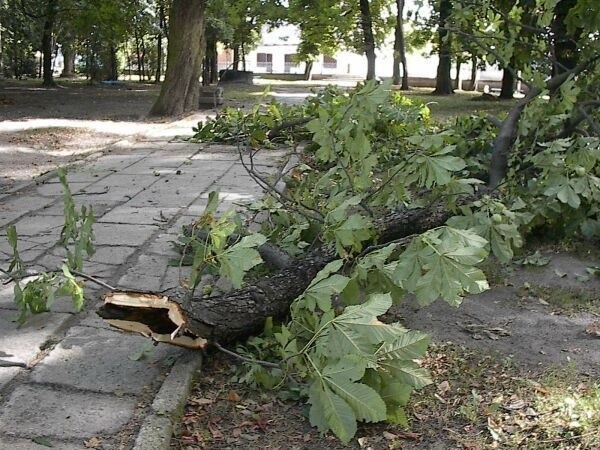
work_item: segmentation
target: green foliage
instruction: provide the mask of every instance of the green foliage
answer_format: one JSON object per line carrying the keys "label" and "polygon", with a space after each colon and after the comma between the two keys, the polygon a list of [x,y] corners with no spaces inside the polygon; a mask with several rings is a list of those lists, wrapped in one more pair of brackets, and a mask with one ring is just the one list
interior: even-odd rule
{"label": "green foliage", "polygon": [[63,169],[59,169],[58,176],[63,188],[64,216],[65,220],[61,231],[59,243],[65,248],[66,252],[68,267],[74,270],[81,270],[83,266],[84,255],[92,256],[95,250],[93,244],[94,237],[93,232],[93,224],[95,220],[92,209],[83,205],[79,211],[77,211],[69,186],[66,179],[66,174]]}
{"label": "green foliage", "polygon": [[[277,348],[284,362],[282,369],[289,374],[293,373],[306,379],[309,386],[306,391],[310,405],[310,422],[322,431],[332,430],[343,442],[348,442],[356,433],[357,421],[376,422],[386,420],[407,424],[403,408],[413,390],[422,388],[431,382],[429,375],[414,361],[424,356],[429,340],[425,334],[407,330],[398,324],[384,324],[377,319],[392,306],[391,296],[387,294],[372,294],[363,304],[346,307],[342,314],[336,315],[332,306],[331,297],[347,283],[348,278],[333,273],[341,267],[341,261],[335,261],[322,270],[305,293],[292,304],[292,322],[288,325],[283,325],[270,337],[278,343]],[[272,370],[270,376],[264,369],[253,367],[254,380],[265,385],[282,372],[278,369]]]}
{"label": "green foliage", "polygon": [[14,281],[14,300],[20,313],[17,318],[18,324],[23,324],[27,318],[28,314],[36,314],[48,311],[57,297],[70,296],[76,310],[81,310],[84,304],[84,295],[83,284],[75,278],[72,271],[82,271],[84,255],[90,256],[94,253],[92,225],[95,220],[91,209],[83,206],[78,213],[66,180],[66,175],[63,169],[59,169],[59,179],[63,187],[64,197],[64,225],[61,232],[59,243],[66,251],[66,261],[60,270],[29,275],[19,254],[17,229],[13,226],[7,228],[7,238],[12,250],[12,256],[7,270]]}
{"label": "green foliage", "polygon": [[[177,245],[181,248],[182,257],[178,264],[190,263],[191,267],[190,275],[187,285],[191,292],[195,290],[201,281],[202,275],[206,273],[217,273],[231,281],[232,285],[236,288],[241,288],[244,277],[249,270],[262,263],[262,259],[256,249],[266,242],[266,237],[258,233],[243,237],[235,243],[231,243],[234,233],[239,229],[240,223],[239,218],[229,212],[219,218],[215,217],[219,202],[219,194],[215,190],[209,193],[208,202],[204,212],[201,217],[194,222],[178,240]],[[191,258],[191,262],[187,260],[189,255]]]}
{"label": "green foliage", "polygon": [[[440,298],[457,307],[465,295],[483,292],[489,286],[479,265],[491,254],[506,264],[518,253],[528,234],[551,231],[560,237],[578,235],[599,237],[599,142],[591,126],[569,137],[557,139],[580,95],[580,82],[567,81],[553,97],[536,99],[526,107],[519,125],[506,179],[496,192],[480,192],[488,177],[492,148],[498,131],[482,117],[463,117],[443,126],[432,121],[425,106],[370,82],[348,92],[328,92],[313,103],[313,117],[304,130],[313,140],[305,148],[302,160],[287,180],[285,198],[274,194],[252,207],[266,214],[260,235],[299,256],[314,242],[329,246],[339,257],[321,270],[291,307],[291,321],[278,326],[269,322],[262,337],[252,338],[241,351],[264,360],[280,361],[274,370],[251,362],[244,380],[272,389],[281,388],[286,398],[307,397],[311,406],[310,421],[322,431],[331,430],[346,443],[356,432],[357,421],[386,421],[408,425],[403,408],[412,392],[431,382],[418,363],[427,348],[428,337],[421,333],[408,330],[398,324],[384,324],[377,318],[411,292],[423,306]],[[433,205],[445,205],[454,215],[445,224],[383,245],[377,241],[380,228],[387,219],[417,209],[429,214]]]}

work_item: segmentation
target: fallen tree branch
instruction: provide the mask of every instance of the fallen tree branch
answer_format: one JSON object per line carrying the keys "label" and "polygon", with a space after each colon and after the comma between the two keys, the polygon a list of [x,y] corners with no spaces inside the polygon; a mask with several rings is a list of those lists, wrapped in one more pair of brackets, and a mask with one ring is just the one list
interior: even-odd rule
{"label": "fallen tree branch", "polygon": [[[216,297],[190,297],[181,287],[168,291],[166,297],[147,293],[111,292],[105,296],[105,304],[97,311],[110,325],[125,331],[136,332],[160,342],[192,348],[205,348],[209,342],[231,343],[245,338],[260,331],[268,317],[280,319],[286,316],[294,299],[301,295],[318,272],[328,263],[339,257],[332,246],[323,246],[312,251],[304,257],[297,259],[292,266],[265,277],[244,288]],[[376,221],[380,233],[375,245],[407,237],[442,225],[454,214],[440,204],[432,207],[419,210],[402,210],[386,216]]]}
{"label": "fallen tree branch", "polygon": [[[494,142],[490,167],[489,188],[495,190],[507,173],[510,150],[516,138],[517,126],[522,113],[527,105],[543,92],[542,88],[537,86],[531,86],[525,97],[517,102],[501,125],[500,130]],[[564,72],[549,79],[546,83],[544,88],[550,91],[554,91],[558,88],[571,77],[579,74],[585,70],[595,62],[600,56],[596,56],[568,71]]]}
{"label": "fallen tree branch", "polygon": [[283,122],[276,126],[267,132],[267,137],[269,140],[273,140],[281,136],[283,131],[298,126],[304,125],[312,120],[315,117],[299,117],[301,118],[296,118]]}

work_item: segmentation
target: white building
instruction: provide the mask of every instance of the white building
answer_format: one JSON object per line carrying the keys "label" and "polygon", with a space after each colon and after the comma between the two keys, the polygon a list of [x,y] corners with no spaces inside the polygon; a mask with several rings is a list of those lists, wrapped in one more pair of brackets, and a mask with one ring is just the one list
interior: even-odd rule
{"label": "white building", "polygon": [[[262,34],[262,38],[257,47],[246,55],[246,70],[256,73],[295,74],[303,74],[305,69],[305,63],[296,61],[295,56],[300,40],[299,30],[294,25],[286,25],[271,30],[265,29]],[[333,58],[321,55],[313,64],[313,75],[365,78],[367,70],[366,56],[344,50],[336,53]],[[418,79],[435,80],[438,62],[438,57],[429,50],[425,49],[407,55],[407,65],[410,78],[414,81]],[[391,78],[393,70],[393,36],[388,43],[376,52],[376,76],[382,78]],[[497,81],[502,79],[502,71],[495,68],[491,67],[479,73],[479,77],[483,80]],[[220,56],[220,69],[228,68],[233,61],[232,52]],[[471,69],[469,64],[462,64],[461,69],[461,79],[466,80],[470,79]]]}

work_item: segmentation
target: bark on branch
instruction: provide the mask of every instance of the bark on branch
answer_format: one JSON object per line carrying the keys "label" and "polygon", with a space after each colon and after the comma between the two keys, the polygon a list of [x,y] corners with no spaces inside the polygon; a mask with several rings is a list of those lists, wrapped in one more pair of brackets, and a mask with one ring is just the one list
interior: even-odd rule
{"label": "bark on branch", "polygon": [[[290,303],[304,292],[314,277],[325,265],[338,257],[332,246],[324,246],[295,261],[291,266],[259,280],[244,288],[216,297],[189,297],[179,288],[167,292],[164,297],[145,293],[112,292],[105,296],[105,303],[97,312],[113,326],[122,330],[140,333],[157,341],[192,348],[204,348],[210,340],[224,343],[238,341],[258,332],[263,328],[265,320],[269,317],[280,319],[288,315]],[[378,244],[389,242],[443,225],[453,213],[442,206],[435,206],[430,208],[402,211],[380,218],[376,224],[379,229]]]}
{"label": "bark on branch", "polygon": [[[516,133],[521,114],[527,105],[543,92],[542,88],[533,85],[528,91],[525,97],[518,101],[516,105],[511,109],[508,115],[501,125],[500,130],[494,142],[490,170],[490,177],[489,186],[492,190],[496,189],[506,175],[508,167],[508,161],[511,148],[516,138]],[[549,79],[545,85],[545,89],[552,91],[556,90],[572,76],[576,76],[592,65],[600,56],[596,55],[595,57],[579,65],[568,71],[564,72]]]}

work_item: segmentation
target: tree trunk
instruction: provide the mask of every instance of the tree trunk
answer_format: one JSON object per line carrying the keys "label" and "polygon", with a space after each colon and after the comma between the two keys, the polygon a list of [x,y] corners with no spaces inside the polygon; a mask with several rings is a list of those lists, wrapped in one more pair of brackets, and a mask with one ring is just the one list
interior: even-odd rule
{"label": "tree trunk", "polygon": [[114,81],[118,80],[119,72],[118,64],[117,51],[116,47],[112,42],[109,47],[108,53],[109,61],[107,75],[109,80]]}
{"label": "tree trunk", "polygon": [[52,63],[52,38],[57,12],[57,0],[48,0],[47,8],[43,25],[42,40],[41,44],[43,57],[43,86],[50,87],[55,85],[53,78]]}
{"label": "tree trunk", "polygon": [[159,27],[160,31],[157,35],[157,64],[155,78],[155,83],[160,83],[162,75],[163,55],[163,37],[165,33],[166,23],[164,6],[163,2],[160,2],[158,10],[159,22]]}
{"label": "tree trunk", "polygon": [[508,68],[504,68],[500,94],[499,98],[504,99],[513,99],[514,95],[514,91],[515,79],[514,72]]}
{"label": "tree trunk", "polygon": [[454,89],[458,90],[462,90],[462,86],[461,71],[462,59],[457,57],[456,64],[455,78],[454,85]]}
{"label": "tree trunk", "polygon": [[239,71],[240,59],[240,50],[239,46],[236,45],[233,49],[233,66],[232,66],[234,71]]}
{"label": "tree trunk", "polygon": [[478,72],[477,67],[478,61],[476,56],[472,56],[471,65],[471,73],[469,90],[473,91],[477,91],[478,85]]}
{"label": "tree trunk", "polygon": [[162,34],[158,33],[156,37],[157,43],[157,63],[155,75],[155,83],[160,83],[160,81],[162,74]]}
{"label": "tree trunk", "polygon": [[[334,248],[326,247],[314,251],[304,258],[296,260],[291,266],[262,279],[242,289],[217,297],[203,297],[190,299],[179,289],[172,290],[164,297],[141,293],[111,293],[105,296],[105,303],[97,313],[115,327],[123,330],[139,332],[158,341],[191,348],[203,348],[210,341],[229,343],[243,339],[262,330],[268,316],[279,320],[288,314],[291,302],[306,289],[314,277],[325,265],[338,257]],[[382,243],[423,232],[444,224],[453,213],[445,208],[437,206],[420,210],[401,211],[378,221],[381,231],[378,242]]]}
{"label": "tree trunk", "polygon": [[[397,85],[401,84],[400,90],[409,90],[406,60],[405,43],[403,28],[403,12],[405,4],[405,0],[396,0],[397,11],[395,31],[394,51],[393,74],[393,84]],[[400,67],[402,64],[402,77],[400,73]]]}
{"label": "tree trunk", "polygon": [[577,4],[577,0],[560,0],[555,9],[555,16],[551,26],[552,30],[553,40],[552,44],[555,61],[553,65],[553,76],[572,69],[577,65],[578,59],[578,50],[577,41],[580,39],[581,30],[576,30],[573,36],[570,36],[567,31],[566,19],[571,9]]}
{"label": "tree trunk", "polygon": [[306,81],[311,81],[312,79],[313,65],[313,60],[308,60],[305,62],[304,79]]}
{"label": "tree trunk", "polygon": [[159,96],[150,113],[152,115],[173,116],[194,110],[198,108],[200,81],[202,62],[205,0],[173,0],[170,13],[169,36],[167,54],[167,65],[165,79]]}
{"label": "tree trunk", "polygon": [[204,85],[209,85],[218,82],[218,60],[217,45],[216,36],[212,35],[206,37],[206,53],[203,64],[202,83]]}
{"label": "tree trunk", "polygon": [[359,2],[361,17],[361,25],[363,37],[364,52],[367,59],[367,72],[366,79],[371,80],[375,79],[375,63],[376,59],[375,50],[375,44],[372,26],[372,19],[370,9],[369,0],[360,0]]}
{"label": "tree trunk", "polygon": [[136,26],[134,29],[134,36],[136,48],[137,71],[138,73],[138,81],[141,82],[142,78],[143,68],[141,58],[141,52],[140,41],[138,31]]}
{"label": "tree trunk", "polygon": [[141,58],[142,70],[143,75],[142,77],[143,81],[150,80],[151,76],[150,67],[146,67],[147,64],[145,40],[143,34],[140,39],[141,43],[142,54]]}
{"label": "tree trunk", "polygon": [[[246,55],[245,46],[243,42],[241,45],[241,56],[242,66],[244,73],[247,69],[246,64]],[[272,71],[272,65],[271,67],[271,73]]]}
{"label": "tree trunk", "polygon": [[63,58],[64,62],[63,70],[60,77],[65,78],[73,78],[75,75],[74,71],[75,61],[75,53],[72,47],[69,42],[69,44],[63,44],[62,49]]}
{"label": "tree trunk", "polygon": [[0,79],[3,79],[4,77],[4,72],[3,57],[3,53],[2,34],[2,25],[0,22]]}
{"label": "tree trunk", "polygon": [[453,94],[451,75],[451,35],[446,28],[448,18],[450,17],[452,6],[451,0],[440,0],[439,13],[438,45],[439,49],[439,61],[436,78],[436,86],[433,93],[439,95],[446,95]]}

